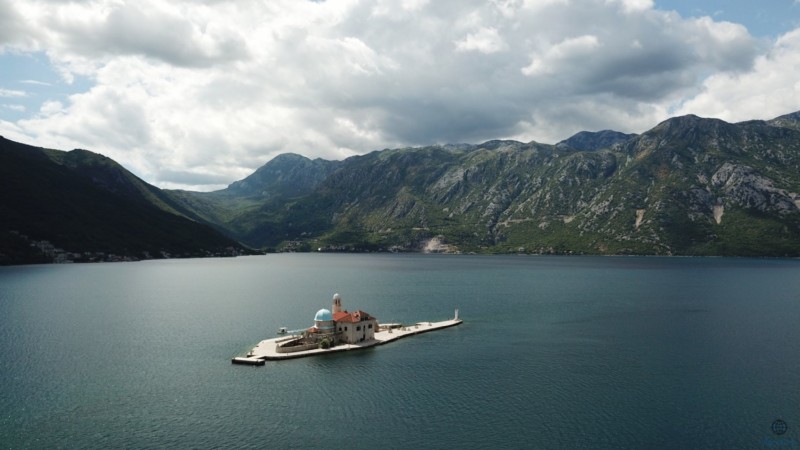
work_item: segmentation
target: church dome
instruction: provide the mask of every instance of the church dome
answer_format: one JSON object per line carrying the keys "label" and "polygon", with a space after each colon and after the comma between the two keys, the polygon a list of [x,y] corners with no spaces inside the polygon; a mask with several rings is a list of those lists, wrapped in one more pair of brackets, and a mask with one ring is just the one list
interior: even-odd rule
{"label": "church dome", "polygon": [[333,317],[331,311],[328,310],[323,308],[318,311],[315,316],[314,320],[317,321],[333,321]]}

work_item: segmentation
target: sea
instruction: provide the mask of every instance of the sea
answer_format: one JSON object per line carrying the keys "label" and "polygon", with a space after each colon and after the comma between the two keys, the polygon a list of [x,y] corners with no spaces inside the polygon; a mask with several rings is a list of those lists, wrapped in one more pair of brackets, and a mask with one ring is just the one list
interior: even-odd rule
{"label": "sea", "polygon": [[[274,254],[239,258],[164,260],[124,263],[0,267],[0,448],[572,448],[800,448],[800,260],[652,257],[499,256],[397,254]],[[368,311],[382,322],[438,321],[451,318],[457,308],[463,325],[407,338],[372,349],[268,363],[261,367],[231,365],[231,358],[245,353],[263,339],[275,337],[278,327],[311,327],[316,310],[330,307],[334,292],[342,296],[344,309]]]}

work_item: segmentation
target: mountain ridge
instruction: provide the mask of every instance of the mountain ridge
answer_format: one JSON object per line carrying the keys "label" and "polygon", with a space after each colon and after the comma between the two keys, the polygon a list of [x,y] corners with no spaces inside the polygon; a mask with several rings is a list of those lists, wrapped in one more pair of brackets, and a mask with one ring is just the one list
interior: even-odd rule
{"label": "mountain ridge", "polygon": [[[26,156],[60,166],[81,179],[73,187],[82,193],[88,183],[108,195],[116,195],[138,208],[154,208],[170,217],[208,226],[248,247],[269,251],[431,251],[438,252],[761,256],[800,256],[800,111],[765,121],[757,120],[734,123],[688,115],[671,118],[638,135],[607,131],[578,133],[554,145],[493,139],[480,144],[452,144],[380,150],[334,162],[287,153],[272,159],[245,178],[215,192],[161,190],[142,181],[108,158],[83,150],[68,152],[40,149]],[[0,199],[0,212],[7,215],[9,195]],[[17,189],[32,189],[16,176]],[[55,169],[43,164],[47,173]]]}
{"label": "mountain ridge", "polygon": [[[799,247],[796,199],[800,180],[791,172],[797,168],[798,154],[797,113],[766,121],[729,122],[689,115],[667,119],[639,136],[613,132],[579,133],[575,135],[594,142],[569,145],[566,140],[554,145],[493,139],[484,143],[383,150],[346,159],[314,187],[313,191],[276,206],[263,204],[257,213],[242,212],[237,218],[239,225],[250,221],[253,226],[237,235],[253,246],[283,249],[420,250],[434,239],[450,251],[620,254],[797,255]],[[784,230],[759,248],[758,239],[747,229],[748,225],[764,231]]]}
{"label": "mountain ridge", "polygon": [[85,150],[61,151],[25,145],[0,137],[0,264],[13,264],[60,261],[132,260],[178,256],[232,255],[247,252],[240,244],[203,224],[190,220],[179,213],[171,196],[143,181],[109,158]]}
{"label": "mountain ridge", "polygon": [[594,151],[606,148],[610,148],[615,145],[622,143],[637,136],[636,134],[628,134],[610,130],[602,130],[597,132],[582,131],[575,134],[569,138],[556,144],[556,146],[565,146],[584,151]]}

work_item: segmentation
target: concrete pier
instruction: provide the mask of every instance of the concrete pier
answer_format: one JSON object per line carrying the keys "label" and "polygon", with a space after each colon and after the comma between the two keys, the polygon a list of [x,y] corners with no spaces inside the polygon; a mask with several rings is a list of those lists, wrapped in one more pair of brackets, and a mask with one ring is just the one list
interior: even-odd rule
{"label": "concrete pier", "polygon": [[388,343],[406,337],[460,325],[463,321],[457,318],[438,322],[421,322],[397,328],[391,328],[381,323],[374,335],[374,339],[353,344],[340,344],[327,349],[318,348],[290,353],[277,353],[276,346],[279,342],[292,338],[285,336],[263,340],[258,344],[244,357],[237,357],[232,359],[232,364],[263,365],[266,360],[280,360],[297,358],[337,352],[364,349]]}

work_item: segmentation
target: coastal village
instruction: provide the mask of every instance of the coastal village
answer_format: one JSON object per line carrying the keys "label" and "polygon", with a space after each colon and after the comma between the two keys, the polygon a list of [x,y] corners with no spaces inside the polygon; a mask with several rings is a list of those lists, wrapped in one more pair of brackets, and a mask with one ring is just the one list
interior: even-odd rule
{"label": "coastal village", "polygon": [[458,316],[457,308],[452,319],[436,322],[419,322],[407,326],[397,323],[379,323],[377,318],[362,310],[350,312],[342,308],[342,298],[338,293],[333,296],[331,309],[322,308],[316,312],[312,327],[289,331],[286,327],[279,330],[280,337],[264,340],[250,350],[245,357],[233,357],[232,364],[263,365],[268,360],[288,359],[333,352],[363,349],[385,344],[405,337],[459,325],[463,322]]}
{"label": "coastal village", "polygon": [[[35,240],[26,235],[12,229],[8,234],[16,239],[20,244],[33,250],[34,261],[38,263],[54,263],[58,264],[69,263],[125,262],[155,259],[165,259],[191,257],[233,257],[245,254],[239,249],[231,246],[221,251],[200,251],[190,254],[175,254],[162,250],[156,252],[142,251],[139,256],[129,255],[122,255],[110,252],[96,251],[87,251],[79,252],[66,250],[55,245],[47,240]],[[0,265],[6,256],[0,251]]]}

